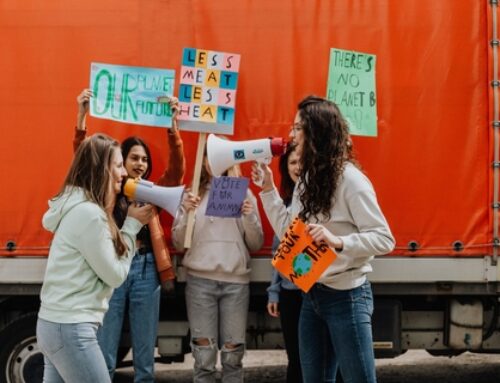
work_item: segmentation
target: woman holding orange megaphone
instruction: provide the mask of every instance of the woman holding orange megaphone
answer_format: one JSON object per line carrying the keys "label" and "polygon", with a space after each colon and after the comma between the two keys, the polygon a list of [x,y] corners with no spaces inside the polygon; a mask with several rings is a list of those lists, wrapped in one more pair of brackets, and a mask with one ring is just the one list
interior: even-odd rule
{"label": "woman holding orange megaphone", "polygon": [[[149,224],[143,226],[137,237],[137,248],[127,280],[115,291],[110,301],[109,308],[98,334],[99,344],[103,352],[111,379],[114,374],[125,312],[127,307],[130,324],[135,381],[154,382],[154,353],[157,333],[160,301],[160,287],[169,292],[173,289],[175,276],[157,211],[154,208],[154,215]],[[170,103],[173,112],[172,119],[172,128],[167,130],[168,142],[171,150],[167,168],[158,181],[159,186],[176,186],[182,183],[185,167],[183,144],[177,126],[177,114],[178,100],[172,96]],[[152,172],[152,161],[148,145],[140,137],[129,137],[122,142],[121,147],[125,168],[129,178],[147,179]],[[91,89],[84,89],[77,98],[78,109],[77,122],[73,144],[75,149],[80,145],[86,134],[85,122],[92,93]],[[121,194],[113,215],[119,227],[123,221],[123,214],[128,204],[127,199]]]}

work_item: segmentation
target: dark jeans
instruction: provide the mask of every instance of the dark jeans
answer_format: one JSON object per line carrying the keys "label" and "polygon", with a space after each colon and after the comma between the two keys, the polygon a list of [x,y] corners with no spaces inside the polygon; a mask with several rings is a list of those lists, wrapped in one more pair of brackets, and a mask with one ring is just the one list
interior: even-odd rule
{"label": "dark jeans", "polygon": [[[339,364],[342,376],[346,382],[355,383],[375,383],[376,379],[372,335],[371,319],[373,311],[373,297],[370,285],[368,281],[359,287],[349,290],[335,290],[320,284],[315,284],[308,293],[304,295],[299,325],[299,342],[301,363],[304,381],[306,383],[316,383],[324,381],[327,369],[325,363]],[[333,352],[333,357],[327,355]]]}
{"label": "dark jeans", "polygon": [[302,292],[299,290],[289,290],[281,288],[279,305],[281,325],[288,359],[287,374],[286,383],[302,383],[302,372],[300,364],[299,350],[298,327],[302,301]]}

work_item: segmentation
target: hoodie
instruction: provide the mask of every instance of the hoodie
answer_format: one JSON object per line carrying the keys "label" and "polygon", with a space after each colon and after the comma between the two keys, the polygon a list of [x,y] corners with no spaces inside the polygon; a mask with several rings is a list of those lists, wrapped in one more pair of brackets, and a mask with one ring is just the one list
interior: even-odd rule
{"label": "hoodie", "polygon": [[51,244],[43,285],[41,291],[41,306],[38,316],[45,320],[58,323],[102,322],[113,289],[121,285],[126,279],[132,258],[135,252],[135,238],[143,224],[131,217],[126,218],[121,230],[122,235],[128,247],[126,254],[118,256],[114,247],[106,215],[101,207],[87,199],[82,188],[68,188],[61,197],[49,201],[49,210],[44,214],[42,223],[45,229],[55,234]]}
{"label": "hoodie", "polygon": [[[230,283],[248,284],[250,280],[249,251],[258,251],[263,245],[263,232],[255,196],[248,189],[247,196],[254,204],[254,213],[235,218],[210,217],[205,215],[208,201],[209,191],[206,192],[195,212],[195,221],[192,246],[186,251],[183,260],[183,266],[187,268],[187,273],[196,277]],[[181,203],[172,227],[172,240],[175,247],[179,250],[183,250],[188,215]]]}
{"label": "hoodie", "polygon": [[[355,288],[363,284],[366,280],[366,274],[372,271],[370,262],[375,256],[390,253],[394,248],[395,242],[387,222],[378,204],[375,192],[369,179],[351,163],[347,162],[335,196],[329,219],[322,215],[317,219],[311,219],[310,223],[319,223],[332,233],[342,239],[344,248],[340,251],[336,251],[338,257],[324,271],[317,282],[337,290],[347,290]],[[286,209],[276,189],[260,193],[264,209],[275,232],[281,239],[290,222],[298,215],[302,208],[299,198],[299,190],[297,185],[294,192],[290,209]]]}

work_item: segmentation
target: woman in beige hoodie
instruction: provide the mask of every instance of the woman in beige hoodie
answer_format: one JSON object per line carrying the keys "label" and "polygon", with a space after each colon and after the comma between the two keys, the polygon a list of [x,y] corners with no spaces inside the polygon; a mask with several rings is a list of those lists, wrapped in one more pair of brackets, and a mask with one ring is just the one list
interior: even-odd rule
{"label": "woman in beige hoodie", "polygon": [[[258,212],[256,199],[249,189],[241,210],[242,216],[238,218],[230,218],[210,217],[205,215],[212,176],[205,155],[200,184],[200,196],[186,193],[173,224],[172,231],[172,240],[177,249],[183,250],[188,212],[195,209],[195,223],[191,247],[185,253],[183,264],[187,271],[186,302],[191,334],[191,346],[195,361],[194,372],[194,382],[215,382],[216,365],[218,349],[221,348],[222,382],[243,382],[242,360],[245,346],[246,323],[249,299],[249,251],[258,251],[263,243],[263,234],[261,222]],[[227,174],[234,176],[240,176],[239,167],[233,167]]]}

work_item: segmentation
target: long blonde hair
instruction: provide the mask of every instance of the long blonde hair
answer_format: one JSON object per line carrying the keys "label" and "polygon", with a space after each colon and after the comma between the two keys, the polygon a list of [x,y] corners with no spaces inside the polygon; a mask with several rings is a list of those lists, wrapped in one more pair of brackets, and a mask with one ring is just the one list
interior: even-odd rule
{"label": "long blonde hair", "polygon": [[73,161],[60,191],[56,198],[62,195],[65,191],[74,187],[78,187],[82,188],[87,199],[97,204],[105,211],[115,249],[118,255],[123,255],[128,249],[112,215],[112,207],[106,206],[109,200],[110,187],[112,158],[115,151],[120,151],[120,145],[117,141],[106,135],[97,133],[84,140],[79,146],[75,154]]}

